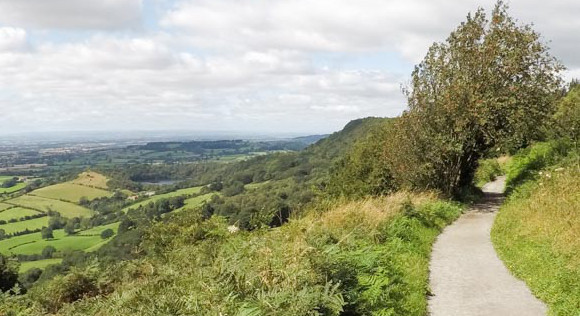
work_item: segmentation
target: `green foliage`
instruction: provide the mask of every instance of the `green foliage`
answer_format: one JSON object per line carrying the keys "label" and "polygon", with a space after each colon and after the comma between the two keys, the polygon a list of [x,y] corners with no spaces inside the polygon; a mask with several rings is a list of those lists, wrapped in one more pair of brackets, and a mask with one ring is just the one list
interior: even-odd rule
{"label": "green foliage", "polygon": [[496,158],[492,158],[488,159],[484,159],[479,161],[478,167],[476,170],[474,178],[474,182],[478,187],[482,187],[483,185],[487,183],[495,180],[497,176],[504,174],[504,171]]}
{"label": "green foliage", "polygon": [[29,289],[40,277],[42,273],[42,270],[38,268],[34,268],[26,270],[23,274],[19,275],[18,281],[25,289]]}
{"label": "green foliage", "polygon": [[533,145],[521,151],[513,157],[512,161],[506,166],[507,170],[506,187],[505,194],[509,194],[517,187],[528,181],[536,179],[539,175],[538,172],[549,165],[554,164],[565,157],[570,147],[569,143],[563,140],[554,141],[539,143]]}
{"label": "green foliage", "polygon": [[73,302],[83,298],[95,296],[103,292],[102,285],[98,283],[95,272],[90,270],[81,270],[75,269],[65,276],[58,276],[50,282],[41,284],[41,285],[32,289],[30,295],[42,308],[48,312],[54,313],[65,304]]}
{"label": "green foliage", "polygon": [[41,235],[42,239],[50,239],[54,238],[53,232],[52,228],[48,227],[43,227],[41,231]]}
{"label": "green foliage", "polygon": [[0,291],[5,292],[10,290],[16,285],[18,278],[18,263],[13,260],[8,259],[8,258],[1,254],[0,255]]}
{"label": "green foliage", "polygon": [[576,143],[580,140],[580,86],[575,84],[563,99],[559,102],[557,110],[553,117],[556,124],[555,131],[556,136],[569,138]]}
{"label": "green foliage", "polygon": [[[444,202],[425,202],[425,198],[404,199],[399,195],[380,200],[356,202],[330,207],[329,211],[319,214],[315,212],[303,219],[292,221],[279,228],[247,232],[231,230],[225,219],[215,216],[206,221],[199,212],[188,211],[177,214],[170,221],[154,225],[147,235],[144,246],[150,254],[143,260],[123,263],[111,270],[106,266],[92,272],[78,271],[34,287],[29,297],[32,308],[39,312],[56,312],[63,315],[92,315],[98,313],[113,315],[131,314],[148,315],[212,314],[249,315],[425,315],[430,245],[442,227],[458,216],[461,210],[458,206]],[[101,295],[98,300],[86,299],[95,295]],[[113,294],[106,294],[114,288]],[[74,305],[66,304],[75,301]]]}
{"label": "green foliage", "polygon": [[478,10],[450,34],[446,42],[433,44],[422,62],[413,70],[411,86],[407,90],[409,110],[397,121],[393,130],[393,140],[387,143],[388,160],[394,179],[402,186],[424,189],[436,188],[449,195],[456,193],[458,189],[471,184],[478,160],[492,150],[520,148],[541,137],[542,128],[554,111],[554,102],[560,90],[561,79],[559,74],[562,67],[549,53],[547,48],[540,40],[540,36],[528,25],[519,25],[507,14],[507,6],[499,1],[489,19],[482,9]]}
{"label": "green foliage", "polygon": [[394,184],[391,177],[389,168],[385,158],[385,142],[389,140],[389,129],[392,125],[393,120],[387,120],[383,121],[378,121],[370,127],[368,132],[355,142],[351,149],[339,160],[334,165],[331,171],[331,176],[325,191],[329,195],[334,197],[338,196],[342,196],[354,198],[360,198],[369,195],[379,195],[386,194],[394,190]]}
{"label": "green foliage", "polygon": [[43,249],[41,254],[43,258],[48,259],[48,258],[52,258],[53,254],[56,252],[56,248],[52,246],[48,245],[50,246],[47,246]]}
{"label": "green foliage", "polygon": [[102,239],[107,239],[113,236],[114,235],[114,231],[111,229],[105,229],[107,230],[103,230],[100,235]]}

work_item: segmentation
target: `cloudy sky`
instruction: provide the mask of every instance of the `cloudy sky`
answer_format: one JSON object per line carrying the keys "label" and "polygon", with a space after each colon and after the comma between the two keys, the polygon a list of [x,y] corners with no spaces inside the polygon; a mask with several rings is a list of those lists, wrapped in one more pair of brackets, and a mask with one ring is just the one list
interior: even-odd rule
{"label": "cloudy sky", "polygon": [[[419,62],[432,42],[440,41],[476,7],[492,8],[494,1],[420,0],[93,0],[0,0],[0,132],[90,130],[182,130],[319,133],[337,130],[351,119],[368,116],[396,116],[406,107],[399,87],[407,81],[414,65]],[[552,52],[568,67],[567,78],[580,77],[580,42],[578,38],[580,1],[512,0],[510,4],[512,14],[522,22],[533,23],[552,48]]]}

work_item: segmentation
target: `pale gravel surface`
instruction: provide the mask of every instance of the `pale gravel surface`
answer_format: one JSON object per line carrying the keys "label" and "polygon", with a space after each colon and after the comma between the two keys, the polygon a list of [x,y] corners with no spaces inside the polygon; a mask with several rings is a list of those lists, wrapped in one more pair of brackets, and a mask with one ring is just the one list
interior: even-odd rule
{"label": "pale gravel surface", "polygon": [[503,200],[503,192],[505,185],[505,177],[500,177],[495,181],[487,184],[483,189],[486,195],[483,201],[473,207],[463,215],[453,224],[446,228],[434,244],[430,266],[430,285],[433,296],[429,297],[429,313],[433,316],[505,316],[511,315],[524,316],[546,315],[547,309],[545,305],[531,294],[525,283],[512,276],[496,254],[490,239],[490,232],[497,211]]}

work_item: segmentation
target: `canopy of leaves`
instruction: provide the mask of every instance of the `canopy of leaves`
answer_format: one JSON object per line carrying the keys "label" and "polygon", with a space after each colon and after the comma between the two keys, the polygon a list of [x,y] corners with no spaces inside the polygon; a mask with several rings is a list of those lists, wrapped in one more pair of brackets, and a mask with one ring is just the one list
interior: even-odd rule
{"label": "canopy of leaves", "polygon": [[411,85],[405,91],[408,97],[409,109],[396,124],[393,141],[388,144],[389,159],[394,178],[402,185],[421,188],[437,188],[448,194],[456,193],[458,188],[471,183],[478,159],[493,150],[522,148],[541,136],[542,127],[554,111],[554,103],[561,85],[560,73],[562,66],[549,54],[548,47],[540,41],[540,36],[528,25],[519,25],[507,12],[507,6],[499,1],[489,19],[481,8],[471,15],[442,43],[433,44],[424,59],[413,71]]}

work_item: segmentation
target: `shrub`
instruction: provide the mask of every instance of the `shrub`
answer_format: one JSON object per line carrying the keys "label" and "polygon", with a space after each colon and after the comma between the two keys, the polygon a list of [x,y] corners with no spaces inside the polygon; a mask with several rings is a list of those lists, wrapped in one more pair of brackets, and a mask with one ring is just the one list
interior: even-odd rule
{"label": "shrub", "polygon": [[110,229],[107,229],[103,231],[102,231],[100,235],[102,239],[106,239],[112,237],[114,235],[114,231],[113,230],[109,228]]}
{"label": "shrub", "polygon": [[52,258],[54,253],[56,252],[56,248],[52,246],[48,245],[50,246],[47,246],[43,249],[41,254],[43,258]]}
{"label": "shrub", "polygon": [[65,276],[56,276],[51,282],[43,283],[43,286],[35,287],[31,294],[36,301],[39,302],[43,309],[51,313],[58,311],[64,304],[71,303],[86,297],[91,297],[97,295],[99,291],[96,278],[91,271],[84,271],[73,269],[73,271]]}
{"label": "shrub", "polygon": [[504,173],[504,172],[497,159],[494,158],[490,159],[484,159],[479,161],[479,165],[475,173],[474,182],[478,187],[482,187],[485,184],[496,179],[496,177]]}

